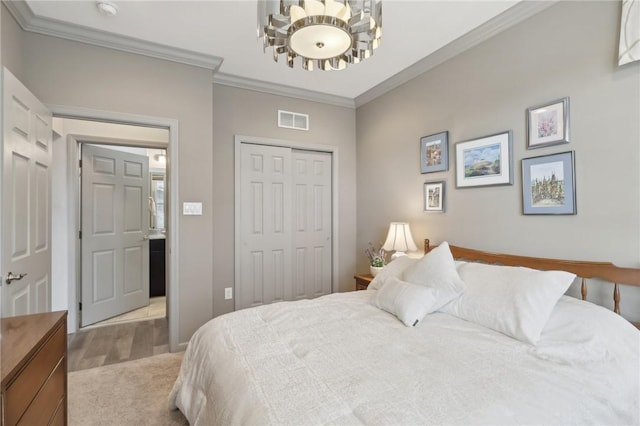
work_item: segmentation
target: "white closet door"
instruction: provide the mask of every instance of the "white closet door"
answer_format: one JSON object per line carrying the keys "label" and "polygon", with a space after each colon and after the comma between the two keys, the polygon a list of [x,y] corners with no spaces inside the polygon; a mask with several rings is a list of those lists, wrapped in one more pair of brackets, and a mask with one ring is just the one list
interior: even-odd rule
{"label": "white closet door", "polygon": [[332,231],[332,208],[331,204],[332,196],[332,157],[330,153],[306,151],[293,151],[293,245],[293,281],[294,299],[311,298],[331,293],[332,285],[332,243],[331,239]]}
{"label": "white closet door", "polygon": [[311,298],[331,293],[332,287],[332,159],[331,153],[293,150],[289,148],[242,143],[240,149],[239,222],[240,250],[236,281],[236,308],[240,309],[278,301]]}
{"label": "white closet door", "polygon": [[2,269],[1,280],[2,316],[12,316],[45,312],[51,309],[51,243],[51,185],[52,141],[51,114],[41,102],[4,67],[3,72],[3,130],[2,197]]}
{"label": "white closet door", "polygon": [[291,300],[292,295],[291,280],[291,164],[291,150],[287,148],[247,144],[241,144],[240,213],[239,223],[240,229],[240,277],[235,281],[240,284],[236,291],[236,308],[240,309],[285,300]]}

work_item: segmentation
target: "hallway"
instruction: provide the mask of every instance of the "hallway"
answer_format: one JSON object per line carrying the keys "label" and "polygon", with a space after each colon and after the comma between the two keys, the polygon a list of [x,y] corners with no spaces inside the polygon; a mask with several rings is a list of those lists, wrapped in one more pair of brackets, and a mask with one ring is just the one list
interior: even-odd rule
{"label": "hallway", "polygon": [[169,352],[168,331],[168,322],[166,317],[152,319],[119,323],[97,327],[83,329],[76,333],[68,335],[68,372],[123,362]]}

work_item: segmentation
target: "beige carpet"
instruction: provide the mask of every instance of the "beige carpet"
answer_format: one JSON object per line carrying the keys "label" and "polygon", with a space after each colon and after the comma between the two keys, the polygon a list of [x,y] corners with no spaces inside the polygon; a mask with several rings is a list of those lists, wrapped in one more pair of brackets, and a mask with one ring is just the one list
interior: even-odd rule
{"label": "beige carpet", "polygon": [[108,426],[151,425],[188,425],[187,421],[179,411],[169,411],[168,406],[168,396],[178,373],[182,359],[182,353],[175,354],[168,353],[142,359],[69,373],[68,378],[69,407],[68,418],[68,425],[86,426],[101,425]]}

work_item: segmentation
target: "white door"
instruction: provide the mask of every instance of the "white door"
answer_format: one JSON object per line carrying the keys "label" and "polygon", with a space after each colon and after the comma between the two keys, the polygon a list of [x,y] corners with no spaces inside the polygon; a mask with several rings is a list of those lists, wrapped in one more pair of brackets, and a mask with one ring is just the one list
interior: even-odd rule
{"label": "white door", "polygon": [[293,154],[293,257],[293,279],[294,299],[311,298],[331,293],[332,283],[332,207],[331,203],[332,173],[332,155],[328,153],[295,150]]}
{"label": "white door", "polygon": [[2,267],[1,279],[2,317],[36,313],[49,311],[51,307],[51,246],[50,242],[52,137],[51,114],[37,98],[4,67],[3,72],[3,140],[2,183]]}
{"label": "white door", "polygon": [[291,300],[292,294],[290,269],[291,261],[291,150],[286,148],[247,144],[241,144],[241,216],[240,221],[241,247],[240,288],[236,289],[236,308],[243,308],[285,300]]}
{"label": "white door", "polygon": [[240,309],[279,301],[314,297],[331,292],[332,249],[331,238],[331,199],[331,154],[305,151],[293,151],[289,148],[242,143],[240,148],[239,219],[239,261],[236,292],[236,308]]}
{"label": "white door", "polygon": [[82,145],[81,194],[82,298],[81,327],[145,306],[149,304],[149,247],[148,240],[149,218],[149,186],[148,157],[89,145]]}

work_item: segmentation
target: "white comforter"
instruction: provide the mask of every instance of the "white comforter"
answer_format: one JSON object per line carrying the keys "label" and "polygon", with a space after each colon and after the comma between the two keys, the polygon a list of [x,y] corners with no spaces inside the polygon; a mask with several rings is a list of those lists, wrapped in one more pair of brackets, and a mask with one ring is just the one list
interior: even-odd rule
{"label": "white comforter", "polygon": [[181,370],[170,396],[170,406],[181,410],[192,425],[235,424],[543,424],[640,424],[639,402],[640,372],[639,362],[640,332],[620,317],[602,308],[565,296],[559,301],[538,345],[534,347],[483,327],[442,313],[431,314],[416,328],[405,327],[397,318],[368,304],[372,290],[329,295],[318,299],[274,304],[235,312],[214,319],[195,332],[185,354]]}

